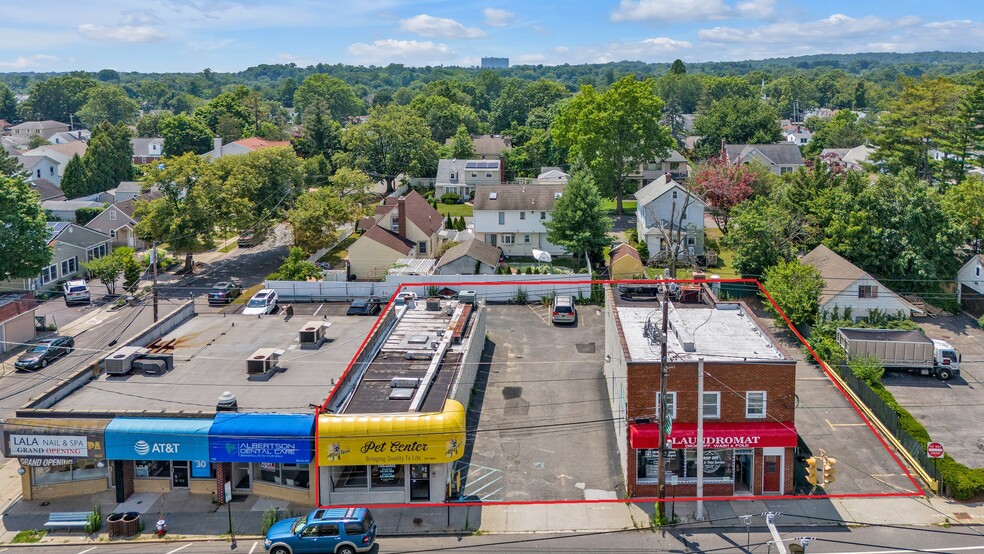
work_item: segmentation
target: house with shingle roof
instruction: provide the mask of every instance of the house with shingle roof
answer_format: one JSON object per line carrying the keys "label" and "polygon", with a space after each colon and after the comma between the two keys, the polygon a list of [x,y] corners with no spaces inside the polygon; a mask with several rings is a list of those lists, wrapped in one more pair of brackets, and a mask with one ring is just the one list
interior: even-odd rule
{"label": "house with shingle roof", "polygon": [[42,178],[40,179],[36,179],[29,182],[30,188],[39,194],[41,202],[52,200],[65,200],[65,195],[61,188],[46,179]]}
{"label": "house with shingle roof", "polygon": [[163,143],[163,138],[135,137],[131,139],[131,144],[133,151],[133,163],[139,165],[150,163],[154,163],[162,157]]}
{"label": "house with shingle roof", "polygon": [[135,216],[135,211],[138,203],[152,201],[163,196],[158,190],[146,193],[113,203],[97,216],[88,222],[85,227],[98,231],[111,237],[113,246],[128,246],[140,251],[150,246],[135,235],[134,228],[140,219]]}
{"label": "house with shingle roof", "polygon": [[611,279],[615,280],[622,279],[638,279],[645,278],[645,270],[643,262],[639,253],[636,249],[627,243],[620,243],[611,249],[610,254],[609,272]]}
{"label": "house with shingle roof", "polygon": [[886,287],[872,276],[833,251],[825,245],[820,245],[802,257],[801,262],[816,268],[825,282],[820,298],[820,312],[830,314],[836,311],[839,317],[843,318],[847,310],[854,320],[862,319],[875,311],[892,316],[900,314],[908,318],[914,313],[923,312]]}
{"label": "house with shingle roof", "polygon": [[[505,152],[511,149],[511,139],[500,135],[483,134],[479,135],[471,135],[475,152],[477,158],[488,159],[496,159]],[[448,138],[445,142],[446,145],[450,145],[454,138]]]}
{"label": "house with shingle roof", "polygon": [[551,220],[550,213],[566,188],[566,183],[535,183],[531,184],[485,184],[476,186],[473,202],[474,230],[477,238],[493,246],[498,246],[506,256],[532,256],[533,249],[543,250],[555,255],[567,254],[564,248],[549,242],[547,238],[547,230],[544,223]]}
{"label": "house with shingle roof", "polygon": [[961,304],[962,308],[976,318],[984,314],[984,254],[977,254],[968,260],[958,271],[956,280],[958,300]]}
{"label": "house with shingle roof", "polygon": [[[676,250],[680,258],[704,254],[704,214],[707,207],[704,201],[671,178],[669,174],[664,174],[633,194],[637,201],[636,218],[638,240],[646,244],[650,256],[657,256],[660,252]],[[678,236],[684,244],[678,249],[673,248]],[[671,222],[673,227],[682,226],[680,232],[675,228],[671,230]]]}
{"label": "house with shingle roof", "polygon": [[[385,276],[392,265],[401,258],[412,257],[435,257],[441,241],[439,235],[444,226],[444,217],[435,209],[415,190],[405,196],[385,198],[384,203],[375,208],[373,218],[375,223],[348,248],[349,273],[359,280],[377,280]],[[368,221],[361,221],[360,228],[366,228]]]}
{"label": "house with shingle roof", "polygon": [[33,136],[39,135],[46,139],[57,133],[70,131],[70,125],[52,120],[45,120],[43,121],[29,121],[10,127],[10,135],[18,137],[25,137],[29,138]]}
{"label": "house with shingle roof", "polygon": [[[32,163],[32,175],[28,178],[45,178],[59,186],[67,164],[76,155],[83,157],[88,146],[85,142],[77,141],[76,142],[57,144],[48,144],[22,153],[22,162],[26,169]],[[53,161],[55,165],[54,169],[47,167],[38,174],[39,169],[30,158],[44,157]]]}
{"label": "house with shingle roof", "polygon": [[109,243],[110,239],[106,234],[68,222],[47,222],[48,244],[53,253],[51,264],[43,269],[37,277],[26,279],[16,279],[0,282],[0,286],[5,290],[48,290],[56,288],[60,282],[78,276],[83,272],[82,263],[107,255],[110,251]]}
{"label": "house with shingle roof", "polygon": [[770,172],[779,175],[792,172],[801,167],[805,167],[805,162],[798,146],[790,141],[774,144],[725,144],[725,155],[728,162],[733,165],[756,162],[761,163],[769,168]]}
{"label": "house with shingle roof", "polygon": [[459,243],[447,250],[437,263],[433,271],[434,275],[488,275],[495,274],[501,254],[501,249],[478,239],[471,239]]}
{"label": "house with shingle roof", "polygon": [[224,145],[220,137],[213,138],[213,150],[201,155],[202,157],[217,158],[225,156],[246,154],[267,148],[290,146],[290,141],[271,141],[263,139],[259,137],[252,137],[235,141]]}
{"label": "house with shingle roof", "polygon": [[472,196],[477,185],[504,183],[504,159],[501,157],[497,159],[473,159],[469,160],[447,159],[439,160],[435,183],[435,196],[439,198],[448,193],[456,194],[466,199]]}

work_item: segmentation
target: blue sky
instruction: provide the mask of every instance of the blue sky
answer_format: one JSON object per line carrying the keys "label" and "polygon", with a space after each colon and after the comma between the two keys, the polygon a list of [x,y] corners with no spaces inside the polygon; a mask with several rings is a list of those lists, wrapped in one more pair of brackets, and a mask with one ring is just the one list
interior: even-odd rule
{"label": "blue sky", "polygon": [[126,0],[44,0],[40,2],[0,0],[0,72],[116,69],[147,72],[218,70],[233,71],[264,63],[387,65],[478,65],[482,56],[509,57],[512,64],[600,63],[630,59],[648,62],[744,60],[821,53],[847,53],[877,51],[908,52],[933,50],[972,51],[984,50],[984,2],[973,0],[854,0],[572,0],[561,2],[537,0],[415,0],[158,0],[154,2]]}

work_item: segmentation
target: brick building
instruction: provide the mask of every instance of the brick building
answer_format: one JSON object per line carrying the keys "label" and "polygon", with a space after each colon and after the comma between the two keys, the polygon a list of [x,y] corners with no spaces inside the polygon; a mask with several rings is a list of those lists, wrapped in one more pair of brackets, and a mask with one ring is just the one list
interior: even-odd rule
{"label": "brick building", "polygon": [[[666,408],[671,424],[666,455],[666,496],[691,497],[696,495],[696,471],[703,467],[703,496],[763,495],[792,493],[794,450],[798,443],[794,424],[795,390],[795,360],[789,360],[741,302],[718,302],[705,286],[699,295],[685,295],[689,303],[671,303],[668,312],[668,356]],[[606,343],[606,373],[614,418],[617,443],[629,495],[637,497],[658,495],[659,406],[662,306],[655,298],[649,301],[626,300],[610,289],[607,300]],[[697,464],[698,360],[703,359],[704,454],[702,464]]]}

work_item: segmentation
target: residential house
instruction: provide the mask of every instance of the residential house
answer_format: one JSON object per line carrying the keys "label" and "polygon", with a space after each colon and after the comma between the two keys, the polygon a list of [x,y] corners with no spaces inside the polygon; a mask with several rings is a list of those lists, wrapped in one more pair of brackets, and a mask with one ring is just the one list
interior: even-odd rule
{"label": "residential house", "polygon": [[40,197],[39,200],[42,202],[50,200],[64,200],[65,196],[61,188],[46,179],[43,178],[30,181],[29,184],[34,191],[38,193]]}
{"label": "residential house", "polygon": [[467,241],[458,243],[446,251],[437,263],[434,269],[434,275],[486,275],[495,274],[501,254],[501,249],[477,239],[472,239]]}
{"label": "residential house", "polygon": [[688,161],[676,150],[670,150],[667,157],[640,164],[639,169],[629,174],[629,178],[637,181],[639,187],[663,175],[668,174],[675,180],[682,181],[687,179],[690,174],[690,169]]}
{"label": "residential house", "polygon": [[61,174],[59,173],[60,163],[58,160],[46,155],[39,156],[19,156],[22,168],[28,173],[27,178],[30,181],[45,180],[60,188],[60,184]]}
{"label": "residential house", "polygon": [[116,187],[98,194],[98,201],[110,204],[120,202],[134,198],[142,194],[142,183],[134,181],[123,181]]}
{"label": "residential house", "polygon": [[798,146],[803,146],[808,145],[814,133],[809,129],[800,125],[790,125],[783,129],[783,135],[786,141],[797,145]]}
{"label": "residential house", "polygon": [[566,184],[483,184],[476,187],[473,202],[473,224],[476,238],[494,246],[500,247],[506,256],[532,256],[533,249],[543,250],[555,255],[567,254],[563,248],[548,241],[545,223],[551,219],[551,210],[566,188]]}
{"label": "residential house", "polygon": [[873,312],[895,316],[899,314],[907,318],[915,312],[923,312],[886,287],[869,274],[825,246],[820,245],[801,258],[802,263],[816,267],[826,284],[822,289],[819,308],[821,313],[833,314],[836,310],[839,317],[849,316],[855,320],[863,319]]}
{"label": "residential house", "polygon": [[258,137],[254,137],[238,140],[228,144],[223,145],[221,137],[215,137],[213,140],[213,150],[201,155],[204,157],[217,158],[232,155],[240,155],[267,148],[287,146],[291,146],[289,141],[269,141]]}
{"label": "residential house", "polygon": [[135,215],[136,206],[140,202],[148,202],[159,198],[163,195],[157,191],[153,191],[118,201],[108,207],[101,213],[86,224],[87,228],[95,230],[107,235],[111,238],[113,246],[128,246],[138,250],[146,249],[149,245],[135,235],[134,229],[139,220]]}
{"label": "residential house", "polygon": [[64,144],[76,142],[87,142],[91,137],[91,132],[88,130],[80,129],[80,130],[60,132],[54,134],[47,139],[50,144]]}
{"label": "residential house", "polygon": [[439,160],[435,184],[435,195],[439,198],[448,193],[453,193],[465,198],[473,197],[476,185],[497,184],[505,182],[504,165],[504,158],[500,156],[498,160],[475,159],[471,160],[443,159]]}
{"label": "residential house", "polygon": [[965,311],[978,318],[984,315],[984,254],[978,254],[969,259],[958,271],[956,280],[958,300]]}
{"label": "residential house", "polygon": [[10,127],[10,132],[12,136],[21,137],[29,137],[39,135],[46,139],[57,133],[70,131],[70,125],[51,120],[45,120],[43,121],[29,121]]}
{"label": "residential house", "polygon": [[620,243],[611,249],[610,254],[609,273],[612,280],[626,279],[640,279],[645,278],[644,265],[639,253],[636,249],[627,243]]}
{"label": "residential house", "polygon": [[49,290],[55,288],[60,282],[77,276],[83,273],[82,263],[107,255],[110,251],[110,237],[100,232],[67,222],[49,222],[47,226],[49,235],[48,244],[53,251],[52,264],[45,267],[37,277],[25,279],[14,279],[0,283],[0,287],[6,290]]}
{"label": "residential house", "polygon": [[444,217],[436,210],[415,190],[404,196],[386,198],[383,204],[376,207],[373,218],[375,223],[349,247],[349,273],[359,280],[376,280],[386,275],[388,270],[398,259],[408,257],[435,257],[440,243],[439,232],[443,229]]}
{"label": "residential house", "polygon": [[49,217],[59,221],[76,222],[76,210],[87,208],[102,208],[104,204],[97,201],[82,199],[73,199],[71,200],[46,200],[41,202],[41,207]]}
{"label": "residential house", "polygon": [[[664,174],[633,194],[637,201],[636,218],[638,241],[646,243],[651,258],[664,251],[668,252],[672,250],[671,243],[676,241],[678,235],[684,244],[678,251],[678,257],[704,254],[704,214],[707,206],[701,198],[691,193],[668,175]],[[674,227],[671,234],[671,223]],[[682,227],[679,236],[678,229]]]}
{"label": "residential house", "polygon": [[[59,186],[68,162],[76,155],[81,157],[85,154],[87,147],[87,143],[78,141],[78,142],[59,144],[51,144],[39,147],[23,153],[22,157],[22,161],[26,169],[30,162],[29,159],[33,157],[46,157],[53,161],[56,165],[53,171],[50,167],[46,167],[38,178],[45,178]],[[40,168],[34,167],[32,173],[36,174]]]}
{"label": "residential house", "polygon": [[0,119],[0,135],[6,135],[10,132],[11,124],[7,121],[3,119]]}
{"label": "residential house", "polygon": [[823,149],[820,156],[822,160],[836,170],[859,170],[863,169],[863,164],[869,163],[869,157],[876,149],[866,145],[862,145],[853,148],[845,149]]}
{"label": "residential house", "polygon": [[801,167],[805,167],[805,163],[798,146],[790,142],[784,142],[775,144],[725,144],[725,151],[726,159],[732,164],[742,164],[754,162],[762,163],[773,173],[779,175],[792,172]]}
{"label": "residential house", "polygon": [[156,138],[136,137],[131,139],[131,143],[133,150],[133,163],[139,165],[150,163],[154,163],[161,158],[163,146],[163,138]]}
{"label": "residential house", "polygon": [[567,184],[571,176],[558,167],[541,167],[540,173],[538,175],[535,182],[538,183],[548,183]]}
{"label": "residential house", "polygon": [[[471,135],[476,155],[477,158],[488,159],[496,159],[505,152],[511,149],[511,139],[500,135],[482,134],[484,135]],[[449,146],[454,138],[448,138],[444,143]]]}

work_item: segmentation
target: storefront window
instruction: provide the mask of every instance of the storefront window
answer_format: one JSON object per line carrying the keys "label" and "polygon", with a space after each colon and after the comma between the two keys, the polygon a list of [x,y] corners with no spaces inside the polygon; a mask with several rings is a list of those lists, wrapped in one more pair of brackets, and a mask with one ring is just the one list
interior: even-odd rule
{"label": "storefront window", "polygon": [[689,479],[696,480],[697,472],[703,470],[703,475],[706,482],[731,482],[733,473],[733,450],[704,450],[703,455],[703,463],[698,466],[696,454],[696,450],[686,450],[686,465],[685,476]]}
{"label": "storefront window", "polygon": [[168,461],[136,461],[135,477],[140,478],[170,478],[171,472],[171,463]]}
{"label": "storefront window", "polygon": [[253,475],[254,481],[305,489],[309,488],[309,464],[285,464],[261,462],[252,464]]}
{"label": "storefront window", "polygon": [[104,479],[108,476],[105,461],[102,461],[103,467],[99,467],[100,460],[87,460],[78,460],[70,464],[47,467],[35,467],[32,471],[32,484],[39,485],[95,479]]}
{"label": "storefront window", "polygon": [[[666,476],[668,483],[675,476],[678,483],[692,483],[696,482],[698,467],[696,460],[696,450],[667,450],[666,455]],[[701,466],[704,472],[705,482],[711,482],[722,483],[731,482],[733,477],[733,450],[711,450],[704,450],[704,462]],[[658,449],[643,449],[637,451],[637,480],[657,482],[658,477]]]}
{"label": "storefront window", "polygon": [[368,489],[368,475],[367,466],[332,466],[330,476],[331,478],[332,490],[357,489]]}
{"label": "storefront window", "polygon": [[370,466],[371,474],[371,484],[372,488],[404,488],[404,465],[377,465],[375,466]]}

